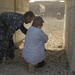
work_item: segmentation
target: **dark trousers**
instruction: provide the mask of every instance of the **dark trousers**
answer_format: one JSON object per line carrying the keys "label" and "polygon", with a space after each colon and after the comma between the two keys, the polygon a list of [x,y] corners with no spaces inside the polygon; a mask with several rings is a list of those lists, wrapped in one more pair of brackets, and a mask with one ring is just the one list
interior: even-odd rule
{"label": "dark trousers", "polygon": [[0,62],[1,64],[4,57],[4,55],[6,59],[13,59],[14,57],[14,45],[12,37],[11,38],[9,41],[9,47],[7,49],[5,46],[5,40],[7,32],[7,31],[6,27],[2,24],[2,26],[0,23]]}
{"label": "dark trousers", "polygon": [[9,40],[9,47],[7,49],[3,47],[6,47],[4,45],[0,45],[0,63],[2,63],[2,61],[5,55],[6,60],[13,59],[14,59],[14,45],[13,40]]}
{"label": "dark trousers", "polygon": [[15,58],[14,57],[14,46],[13,39],[12,39],[10,40],[9,41],[9,46],[6,51],[5,53],[6,57],[7,60]]}

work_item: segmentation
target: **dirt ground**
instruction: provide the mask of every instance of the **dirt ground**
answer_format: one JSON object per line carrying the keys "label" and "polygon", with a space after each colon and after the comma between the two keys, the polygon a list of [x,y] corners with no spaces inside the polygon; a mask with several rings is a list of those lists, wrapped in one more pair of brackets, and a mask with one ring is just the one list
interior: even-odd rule
{"label": "dirt ground", "polygon": [[69,69],[67,58],[66,55],[66,51],[64,49],[63,38],[64,32],[63,34],[64,26],[64,19],[59,19],[47,17],[45,17],[43,18],[45,22],[43,28],[42,28],[47,35],[48,33],[48,38],[49,38],[47,43],[45,45],[46,51],[47,49],[46,54],[46,59],[45,57],[46,64],[41,68],[36,68],[36,73],[30,73],[28,72],[28,68],[27,64],[22,57],[21,54],[24,42],[23,44],[23,41],[19,47],[21,49],[15,50],[15,57],[14,61],[9,64],[6,64],[4,59],[3,63],[0,65],[0,75],[75,75],[72,71],[71,73],[70,67]]}

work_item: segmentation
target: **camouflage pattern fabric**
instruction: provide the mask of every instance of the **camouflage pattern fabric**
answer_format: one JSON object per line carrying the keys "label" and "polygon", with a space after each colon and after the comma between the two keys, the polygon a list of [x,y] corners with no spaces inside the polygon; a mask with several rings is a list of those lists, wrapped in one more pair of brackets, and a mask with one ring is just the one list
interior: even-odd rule
{"label": "camouflage pattern fabric", "polygon": [[[12,37],[16,30],[20,29],[21,25],[25,22],[24,17],[22,14],[20,14],[12,12],[5,12],[1,14],[0,17],[0,64],[2,61],[5,54],[7,59],[9,57],[11,59],[15,58],[14,57],[14,50],[13,45],[14,47]],[[9,46],[6,50],[5,45],[5,41],[8,40],[9,42]]]}

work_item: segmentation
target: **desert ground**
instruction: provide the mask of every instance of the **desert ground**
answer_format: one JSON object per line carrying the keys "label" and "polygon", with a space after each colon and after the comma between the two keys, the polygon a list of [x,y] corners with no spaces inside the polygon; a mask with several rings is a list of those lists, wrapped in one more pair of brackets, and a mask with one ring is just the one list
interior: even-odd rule
{"label": "desert ground", "polygon": [[45,47],[47,51],[45,51],[46,55],[45,61],[45,65],[44,66],[40,68],[36,68],[36,72],[34,73],[29,73],[27,64],[24,60],[21,55],[22,49],[23,49],[24,41],[21,43],[18,50],[15,50],[15,58],[13,62],[6,64],[5,61],[5,59],[1,65],[0,63],[0,75],[75,75],[75,74],[73,71],[72,73],[68,64],[66,53],[65,49],[64,48],[64,42],[63,40],[64,36],[63,38],[64,32],[64,18],[60,19],[48,17],[43,17],[44,21],[45,21],[42,30],[43,28],[43,30],[48,36],[48,40],[46,44],[45,43]]}

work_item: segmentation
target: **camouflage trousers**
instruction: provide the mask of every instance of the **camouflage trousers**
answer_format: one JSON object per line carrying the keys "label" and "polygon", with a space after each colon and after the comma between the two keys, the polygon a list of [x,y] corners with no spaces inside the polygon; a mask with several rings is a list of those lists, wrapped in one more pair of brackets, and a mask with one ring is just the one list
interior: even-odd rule
{"label": "camouflage trousers", "polygon": [[14,45],[12,37],[9,41],[9,47],[7,49],[5,46],[5,40],[7,32],[8,31],[4,28],[6,27],[0,26],[0,62],[1,64],[4,57],[5,55],[6,60],[11,59],[15,58],[14,57]]}

